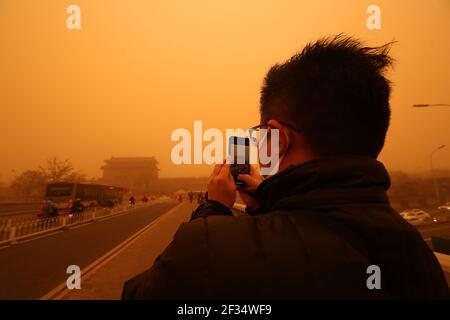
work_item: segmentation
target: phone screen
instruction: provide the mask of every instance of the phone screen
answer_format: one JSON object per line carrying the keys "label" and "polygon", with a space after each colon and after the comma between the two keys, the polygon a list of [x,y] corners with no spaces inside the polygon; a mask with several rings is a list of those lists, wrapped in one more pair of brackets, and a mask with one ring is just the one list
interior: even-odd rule
{"label": "phone screen", "polygon": [[249,138],[245,138],[241,137],[231,136],[229,140],[229,155],[231,162],[231,172],[235,181],[236,185],[244,185],[244,182],[239,181],[238,176],[240,174],[250,174],[250,142]]}
{"label": "phone screen", "polygon": [[233,164],[249,164],[250,150],[250,145],[249,140],[250,139],[241,137],[231,136],[229,142],[229,154],[233,160]]}

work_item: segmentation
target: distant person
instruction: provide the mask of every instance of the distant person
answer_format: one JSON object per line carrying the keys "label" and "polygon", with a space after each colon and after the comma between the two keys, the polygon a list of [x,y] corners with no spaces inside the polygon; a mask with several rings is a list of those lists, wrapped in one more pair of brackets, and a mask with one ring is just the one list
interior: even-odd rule
{"label": "distant person", "polygon": [[191,190],[188,194],[188,198],[191,204],[193,201],[193,197],[194,195],[192,191]]}
{"label": "distant person", "polygon": [[129,202],[130,206],[134,206],[136,202],[136,198],[135,200],[134,196],[132,196],[129,198]]}
{"label": "distant person", "polygon": [[201,204],[203,203],[203,198],[204,200],[203,193],[204,192],[199,192],[197,195],[198,203]]}
{"label": "distant person", "polygon": [[[208,201],[194,212],[191,221],[180,226],[171,243],[156,260],[152,268],[127,282],[123,291],[123,299],[420,299],[448,299],[447,283],[438,261],[417,230],[407,222],[391,207],[386,192],[391,182],[384,165],[376,159],[383,147],[390,119],[390,83],[384,74],[391,63],[388,45],[376,48],[367,47],[356,40],[341,35],[311,43],[284,63],[273,66],[265,77],[260,100],[260,125],[253,128],[261,131],[262,143],[278,143],[272,151],[279,157],[279,172],[263,180],[254,166],[249,175],[238,176],[248,186],[239,192],[247,207],[248,215],[233,216],[231,209],[236,199],[236,187],[228,164],[215,166],[208,183]],[[272,140],[272,132],[279,132],[279,140]]]}
{"label": "distant person", "polygon": [[150,200],[144,195],[142,199],[142,202],[146,203]]}
{"label": "distant person", "polygon": [[70,209],[70,212],[73,213],[80,213],[84,211],[85,207],[82,202],[81,199],[77,198],[73,203]]}
{"label": "distant person", "polygon": [[59,212],[57,205],[53,202],[53,199],[48,199],[43,209],[44,213],[44,217],[50,218],[48,217],[54,217],[58,216]]}

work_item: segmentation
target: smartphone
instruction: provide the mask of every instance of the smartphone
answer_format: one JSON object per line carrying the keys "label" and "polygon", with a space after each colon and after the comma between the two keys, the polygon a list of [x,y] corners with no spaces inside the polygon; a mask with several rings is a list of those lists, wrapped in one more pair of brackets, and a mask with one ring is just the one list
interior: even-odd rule
{"label": "smartphone", "polygon": [[250,139],[248,138],[233,136],[229,137],[229,157],[232,162],[230,168],[231,166],[231,173],[233,177],[234,181],[237,186],[245,186],[245,184],[237,178],[239,174],[250,174]]}

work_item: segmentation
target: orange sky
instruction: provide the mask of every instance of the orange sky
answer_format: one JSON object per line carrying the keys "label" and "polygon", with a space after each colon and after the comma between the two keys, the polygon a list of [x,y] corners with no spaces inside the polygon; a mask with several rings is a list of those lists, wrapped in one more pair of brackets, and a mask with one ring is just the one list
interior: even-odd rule
{"label": "orange sky", "polygon": [[[232,0],[222,1],[200,0],[190,1],[36,0],[0,0],[0,181],[8,181],[17,172],[36,167],[51,156],[70,158],[75,166],[91,177],[99,176],[103,159],[113,156],[155,156],[160,162],[161,176],[205,176],[211,170],[206,166],[176,166],[171,164],[170,152],[175,143],[170,141],[171,131],[181,127],[192,130],[194,120],[203,120],[205,128],[246,128],[258,123],[258,107],[259,91],[263,76],[272,64],[287,59],[307,42],[322,36],[343,32],[364,39],[371,45],[379,45],[394,39],[400,42],[391,51],[398,62],[390,77],[394,84],[392,100],[392,123],[381,159],[389,168],[410,171],[428,170],[430,151],[442,144],[449,145],[435,156],[436,168],[450,168],[450,107],[414,109],[410,106],[415,103],[450,103],[450,0],[368,1]],[[366,9],[369,4],[378,4],[382,11],[382,30],[370,32],[366,27]],[[81,7],[82,29],[70,31],[66,27],[66,7],[75,3]]]}

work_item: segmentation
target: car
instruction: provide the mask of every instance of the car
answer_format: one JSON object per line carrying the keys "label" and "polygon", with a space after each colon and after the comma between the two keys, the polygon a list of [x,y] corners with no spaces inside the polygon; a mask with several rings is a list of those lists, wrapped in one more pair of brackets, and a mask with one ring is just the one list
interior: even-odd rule
{"label": "car", "polygon": [[439,211],[450,212],[450,202],[447,202],[447,203],[438,207],[438,209]]}
{"label": "car", "polygon": [[402,212],[400,214],[403,218],[411,224],[414,225],[419,225],[427,222],[432,220],[430,215],[426,212],[420,209],[410,209]]}
{"label": "car", "polygon": [[437,211],[436,214],[435,214],[438,219],[439,222],[446,222],[450,221],[450,202],[447,202],[446,204],[439,206]]}
{"label": "car", "polygon": [[450,220],[450,214],[442,213],[435,213],[432,217],[432,221],[436,223],[440,223],[449,222]]}

